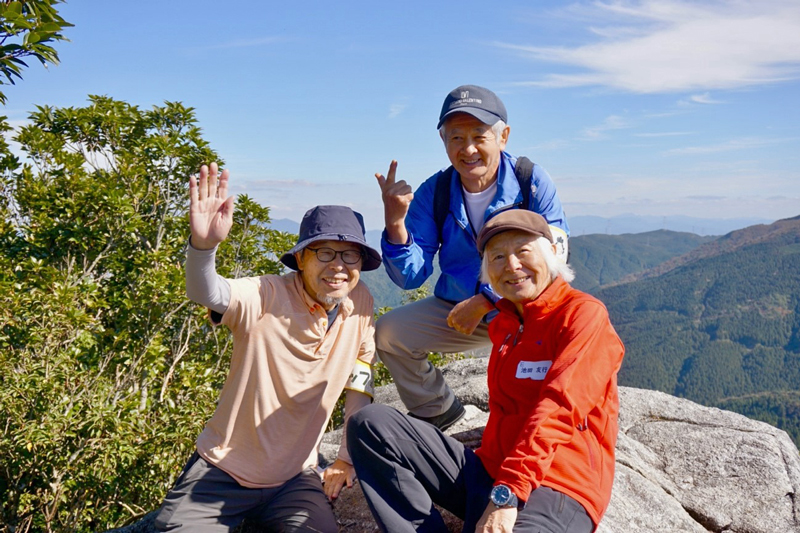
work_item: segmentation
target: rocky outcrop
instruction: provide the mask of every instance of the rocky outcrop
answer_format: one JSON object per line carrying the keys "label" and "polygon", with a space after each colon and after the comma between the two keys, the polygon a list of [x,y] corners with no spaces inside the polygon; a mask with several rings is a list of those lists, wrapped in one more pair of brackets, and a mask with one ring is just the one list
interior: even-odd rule
{"label": "rocky outcrop", "polygon": [[[621,387],[620,391],[621,409],[617,456],[617,468],[610,506],[597,531],[603,533],[670,532],[779,533],[800,532],[800,454],[788,435],[774,427],[734,413],[706,407],[658,392]],[[455,362],[444,369],[447,381],[467,406],[468,416],[447,432],[469,446],[477,446],[487,418],[486,359],[474,359]],[[357,484],[353,489],[344,490],[335,505],[340,531],[357,533],[378,531]],[[335,457],[340,435],[339,430],[325,436],[320,453],[330,461]],[[376,401],[403,409],[392,385],[379,389]],[[152,525],[146,520],[115,532],[152,532]],[[460,520],[448,514],[446,519],[452,531],[460,531]]]}

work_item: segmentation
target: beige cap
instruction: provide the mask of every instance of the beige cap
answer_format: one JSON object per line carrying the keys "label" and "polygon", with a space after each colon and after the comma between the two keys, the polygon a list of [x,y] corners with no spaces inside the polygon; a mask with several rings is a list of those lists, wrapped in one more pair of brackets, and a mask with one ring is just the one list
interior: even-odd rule
{"label": "beige cap", "polygon": [[491,238],[502,232],[513,230],[523,231],[533,235],[547,238],[551,243],[554,242],[547,221],[540,215],[531,211],[522,209],[509,209],[489,219],[483,226],[478,235],[477,241],[479,253],[483,254],[486,245]]}

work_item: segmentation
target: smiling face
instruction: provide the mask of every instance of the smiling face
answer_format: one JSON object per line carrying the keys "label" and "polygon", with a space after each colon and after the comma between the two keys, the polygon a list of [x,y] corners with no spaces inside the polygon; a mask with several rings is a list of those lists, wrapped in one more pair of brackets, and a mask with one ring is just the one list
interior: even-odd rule
{"label": "smiling face", "polygon": [[[326,263],[319,260],[314,251],[305,248],[295,255],[306,292],[328,312],[342,302],[358,283],[363,259],[352,265],[344,263],[341,254],[337,254],[333,260]],[[316,249],[323,248],[329,248],[339,252],[347,250],[355,250],[361,252],[362,248],[357,244],[339,241],[327,240],[315,242],[309,246]]]}
{"label": "smiling face", "polygon": [[502,151],[506,145],[510,130],[507,125],[502,132],[501,137],[497,138],[490,125],[485,124],[476,118],[466,113],[456,113],[445,121],[443,128],[443,137],[448,157],[461,178],[462,183],[466,190],[472,193],[481,192],[490,186],[496,179]]}
{"label": "smiling face", "polygon": [[537,236],[521,231],[513,230],[500,233],[489,240],[484,252],[486,259],[486,272],[493,288],[501,296],[514,303],[521,317],[523,307],[526,302],[536,299],[550,284],[552,280],[548,266],[541,252],[535,243]]}

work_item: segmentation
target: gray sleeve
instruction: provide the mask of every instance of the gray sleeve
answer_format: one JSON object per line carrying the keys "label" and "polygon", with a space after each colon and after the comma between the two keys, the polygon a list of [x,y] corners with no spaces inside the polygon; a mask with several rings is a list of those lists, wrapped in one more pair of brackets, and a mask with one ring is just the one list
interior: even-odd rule
{"label": "gray sleeve", "polygon": [[216,312],[224,314],[230,302],[231,294],[230,286],[227,280],[216,273],[215,264],[216,247],[210,250],[198,250],[192,247],[190,239],[188,247],[185,267],[186,281],[186,294],[191,301],[203,305]]}

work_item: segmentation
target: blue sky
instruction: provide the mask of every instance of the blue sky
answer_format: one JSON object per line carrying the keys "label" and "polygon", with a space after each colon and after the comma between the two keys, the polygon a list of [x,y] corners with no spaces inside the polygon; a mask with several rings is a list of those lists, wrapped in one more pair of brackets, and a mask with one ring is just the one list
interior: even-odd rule
{"label": "blue sky", "polygon": [[75,27],[64,32],[71,42],[58,44],[62,64],[45,69],[33,62],[17,86],[3,86],[9,101],[1,112],[19,126],[36,105],[83,106],[89,94],[106,95],[145,107],[178,100],[195,109],[205,136],[226,161],[235,193],[245,193],[271,208],[272,217],[298,220],[315,204],[344,203],[365,214],[368,229],[382,228],[382,206],[374,172],[385,172],[391,159],[399,160],[398,177],[416,185],[449,162],[435,128],[444,95],[460,84],[479,84],[499,93],[509,111],[510,153],[528,156],[550,172],[569,216],[592,215],[607,217],[623,214],[717,218],[755,217],[771,220],[800,215],[800,3],[795,0],[727,1],[723,2],[633,1],[380,2],[256,1],[71,0],[58,9]]}

